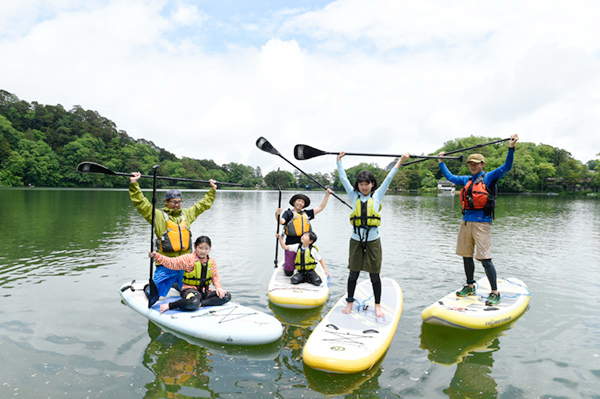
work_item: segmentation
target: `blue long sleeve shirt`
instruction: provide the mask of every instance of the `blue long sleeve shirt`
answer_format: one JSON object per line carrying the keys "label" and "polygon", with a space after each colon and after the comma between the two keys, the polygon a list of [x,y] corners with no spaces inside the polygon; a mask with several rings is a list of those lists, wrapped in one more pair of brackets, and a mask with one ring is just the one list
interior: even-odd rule
{"label": "blue long sleeve shirt", "polygon": [[[502,166],[489,172],[483,172],[473,175],[455,175],[450,172],[444,162],[439,163],[440,168],[445,178],[449,181],[455,184],[464,186],[470,179],[476,180],[481,174],[485,173],[483,180],[486,186],[489,186],[492,182],[497,181],[505,175],[512,167],[514,156],[514,149],[509,149],[505,162]],[[467,222],[484,222],[491,223],[492,219],[491,216],[484,216],[483,210],[472,210],[466,209],[462,219]]]}
{"label": "blue long sleeve shirt", "polygon": [[[353,211],[355,208],[357,198],[364,202],[368,200],[370,196],[364,196],[361,192],[355,191],[353,186],[349,181],[341,160],[337,162],[337,169],[340,180],[346,191],[350,199],[350,202],[353,206]],[[379,209],[380,204],[394,177],[398,170],[395,166],[388,174],[380,186],[375,191],[372,196],[374,203],[374,209]],[[374,226],[369,230],[368,241],[374,241],[380,237],[379,228],[378,226]],[[353,230],[351,238],[357,241],[360,241],[360,236]]]}

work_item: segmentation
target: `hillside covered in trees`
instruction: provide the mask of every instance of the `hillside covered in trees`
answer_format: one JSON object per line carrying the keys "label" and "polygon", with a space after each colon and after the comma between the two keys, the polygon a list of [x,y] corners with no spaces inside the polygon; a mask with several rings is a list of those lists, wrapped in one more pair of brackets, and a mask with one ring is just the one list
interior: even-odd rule
{"label": "hillside covered in trees", "polygon": [[[302,188],[316,184],[299,172],[272,171],[263,176],[260,168],[231,162],[220,166],[212,160],[201,160],[184,157],[180,158],[150,141],[132,138],[124,131],[117,129],[115,123],[93,111],[76,106],[68,111],[60,105],[43,105],[36,102],[29,103],[8,92],[0,90],[0,186],[83,187],[127,187],[128,179],[108,179],[102,175],[77,173],[76,168],[81,161],[97,162],[115,171],[149,171],[154,164],[161,164],[161,175],[205,180],[210,179],[241,184],[248,188]],[[520,141],[517,145],[517,153],[513,167],[508,176],[499,182],[499,190],[503,192],[584,191],[597,191],[600,186],[600,160],[593,160],[584,165],[565,150],[542,144],[538,145]],[[436,160],[431,160],[401,168],[390,187],[393,191],[433,191],[442,177]],[[486,169],[490,170],[503,164],[506,156],[507,145],[489,145],[476,151],[486,156]],[[492,141],[498,138],[471,136],[446,142],[440,150],[449,151]],[[381,182],[387,173],[380,165],[363,163],[346,170],[351,182],[360,170],[370,169]],[[311,176],[322,185],[342,189],[335,169],[329,173],[318,173]],[[448,160],[452,173],[468,174],[467,165]],[[177,182],[178,187],[198,187],[193,183]],[[170,184],[159,180],[159,185]]]}

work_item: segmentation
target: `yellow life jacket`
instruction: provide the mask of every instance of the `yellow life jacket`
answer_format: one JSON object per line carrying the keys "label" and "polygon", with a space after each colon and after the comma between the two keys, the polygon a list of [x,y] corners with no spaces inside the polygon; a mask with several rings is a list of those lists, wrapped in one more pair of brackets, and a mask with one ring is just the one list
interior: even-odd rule
{"label": "yellow life jacket", "polygon": [[304,233],[312,230],[307,213],[305,212],[298,213],[293,210],[292,209],[293,217],[290,221],[286,226],[286,236],[295,236],[300,237]]}
{"label": "yellow life jacket", "polygon": [[179,224],[169,219],[168,212],[162,211],[166,220],[167,225],[167,229],[161,238],[157,240],[157,245],[161,252],[181,252],[188,251],[192,245],[192,239],[191,232],[186,223],[183,214],[180,215],[181,221]]}
{"label": "yellow life jacket", "polygon": [[371,196],[367,201],[360,201],[360,198],[357,199],[355,205],[353,212],[350,215],[350,223],[355,227],[361,227],[366,228],[381,225],[381,217],[379,213],[382,207],[380,203],[379,210],[374,210],[374,201]]}
{"label": "yellow life jacket", "polygon": [[[313,257],[311,253],[311,245],[304,250],[303,251],[301,245],[296,253],[295,263],[295,267],[298,271],[309,270],[315,269],[317,262]],[[313,245],[312,248],[318,249]]]}
{"label": "yellow life jacket", "polygon": [[198,287],[200,290],[204,290],[208,288],[212,282],[212,271],[211,262],[209,257],[207,257],[207,261],[204,263],[198,259],[195,263],[194,271],[190,272],[184,272],[183,281],[185,284]]}

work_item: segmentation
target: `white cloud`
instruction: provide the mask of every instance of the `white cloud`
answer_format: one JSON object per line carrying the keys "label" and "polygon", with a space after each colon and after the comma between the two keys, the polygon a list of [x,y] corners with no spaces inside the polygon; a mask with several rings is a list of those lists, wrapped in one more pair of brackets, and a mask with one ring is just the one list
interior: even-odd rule
{"label": "white cloud", "polygon": [[[473,134],[498,138],[519,132],[522,140],[559,146],[585,162],[600,152],[600,136],[594,130],[600,123],[599,50],[597,20],[600,15],[600,6],[591,1],[497,2],[336,1],[314,10],[284,9],[232,17],[239,25],[196,2],[157,0],[114,0],[93,2],[45,1],[6,2],[0,6],[0,52],[6,55],[0,65],[0,87],[30,101],[96,110],[136,138],[145,138],[181,156],[213,159],[218,163],[237,162],[261,167],[264,174],[279,167],[293,169],[279,158],[256,149],[254,143],[259,136],[264,136],[288,159],[307,172],[331,172],[335,166],[335,156],[324,156],[308,161],[295,161],[292,154],[293,145],[303,143],[328,151],[391,153],[436,151],[445,141]],[[389,160],[378,158],[348,158],[347,165],[365,161],[386,165]]]}

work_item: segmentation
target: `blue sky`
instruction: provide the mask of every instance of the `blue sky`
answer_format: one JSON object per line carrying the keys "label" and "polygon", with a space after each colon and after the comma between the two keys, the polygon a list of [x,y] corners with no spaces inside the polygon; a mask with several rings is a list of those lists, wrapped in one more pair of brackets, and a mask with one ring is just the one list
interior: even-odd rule
{"label": "blue sky", "polygon": [[303,14],[307,12],[320,10],[331,2],[325,1],[291,1],[287,0],[275,1],[251,1],[226,0],[222,1],[189,1],[178,3],[168,3],[161,13],[167,17],[178,9],[183,4],[196,8],[201,12],[203,21],[197,25],[185,27],[169,35],[173,41],[179,41],[193,36],[204,50],[210,52],[221,52],[228,51],[229,46],[254,46],[259,47],[275,35],[283,39],[292,38],[308,46],[312,46],[313,40],[306,37],[293,36],[285,32],[278,32],[279,26],[290,16]]}
{"label": "blue sky", "polygon": [[[255,148],[257,137],[264,136],[286,157],[293,160],[292,147],[300,142],[328,151],[388,153],[431,153],[450,140],[471,135],[503,138],[517,132],[523,141],[548,144],[567,150],[584,163],[600,153],[600,51],[599,32],[600,3],[591,0],[559,1],[415,1],[393,0],[283,1],[59,0],[22,0],[0,4],[0,87],[24,100],[96,110],[134,137],[148,139],[179,156],[214,159],[217,163],[238,162],[262,168],[264,174],[280,167],[293,170],[281,160]],[[298,165],[307,172],[331,172],[335,167],[335,157],[320,157]],[[388,159],[352,158],[347,165],[364,161],[387,165]]]}

